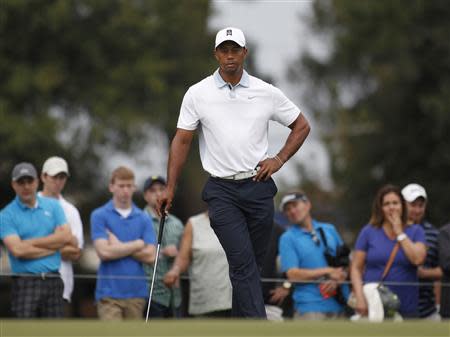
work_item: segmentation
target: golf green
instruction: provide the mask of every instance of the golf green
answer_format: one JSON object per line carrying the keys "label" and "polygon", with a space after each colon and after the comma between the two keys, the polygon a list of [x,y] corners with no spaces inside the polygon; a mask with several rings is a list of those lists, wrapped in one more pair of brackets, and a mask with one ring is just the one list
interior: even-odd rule
{"label": "golf green", "polygon": [[25,336],[56,336],[60,337],[91,336],[125,336],[129,337],[140,336],[190,336],[194,337],[209,336],[231,337],[258,336],[319,336],[326,337],[343,336],[347,337],[362,336],[382,337],[415,336],[431,337],[436,336],[450,336],[450,322],[411,321],[399,323],[390,322],[382,323],[354,323],[347,321],[337,321],[305,322],[297,321],[281,322],[226,320],[153,320],[148,323],[141,321],[115,322],[107,322],[88,320],[66,320],[62,321],[46,320],[0,320],[0,337]]}

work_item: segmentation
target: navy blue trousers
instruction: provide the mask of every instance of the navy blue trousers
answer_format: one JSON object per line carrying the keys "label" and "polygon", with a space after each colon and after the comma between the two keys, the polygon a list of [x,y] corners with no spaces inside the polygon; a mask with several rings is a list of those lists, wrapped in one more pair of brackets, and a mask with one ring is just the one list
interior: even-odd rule
{"label": "navy blue trousers", "polygon": [[260,279],[260,272],[270,238],[273,223],[274,207],[273,198],[277,191],[276,186],[272,179],[261,182],[256,182],[251,179],[236,181],[210,177],[203,190],[203,200],[207,202],[211,226],[216,234],[226,254],[229,266],[229,274],[233,289],[232,302],[232,317],[266,318],[264,303]]}

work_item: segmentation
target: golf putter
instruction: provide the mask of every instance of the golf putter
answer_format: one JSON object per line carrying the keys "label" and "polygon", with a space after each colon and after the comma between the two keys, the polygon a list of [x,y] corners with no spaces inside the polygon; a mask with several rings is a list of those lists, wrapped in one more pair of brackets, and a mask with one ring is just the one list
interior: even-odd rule
{"label": "golf putter", "polygon": [[166,205],[164,203],[161,207],[161,217],[159,227],[158,239],[157,244],[156,254],[153,272],[150,290],[148,303],[146,317],[146,324],[148,321],[149,317],[149,313],[151,305],[152,298],[155,279],[156,277],[156,273],[158,262],[160,249],[163,233],[166,215],[165,208]]}

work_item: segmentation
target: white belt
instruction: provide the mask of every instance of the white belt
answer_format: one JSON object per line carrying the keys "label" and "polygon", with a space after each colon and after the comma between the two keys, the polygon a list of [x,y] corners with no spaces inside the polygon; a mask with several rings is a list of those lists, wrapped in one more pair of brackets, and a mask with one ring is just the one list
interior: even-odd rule
{"label": "white belt", "polygon": [[256,176],[257,172],[259,171],[260,167],[258,166],[257,168],[250,171],[244,172],[240,172],[236,174],[224,177],[220,177],[212,175],[211,176],[215,178],[217,178],[229,180],[241,180],[250,178]]}

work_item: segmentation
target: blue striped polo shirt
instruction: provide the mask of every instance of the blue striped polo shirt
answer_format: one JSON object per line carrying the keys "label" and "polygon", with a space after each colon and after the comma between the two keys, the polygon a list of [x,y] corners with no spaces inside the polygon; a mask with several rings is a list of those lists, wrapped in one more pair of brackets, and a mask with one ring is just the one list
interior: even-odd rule
{"label": "blue striped polo shirt", "polygon": [[[425,262],[423,266],[425,268],[435,268],[439,266],[438,245],[438,239],[439,231],[430,223],[425,221],[421,225],[425,232],[425,238],[427,249],[427,254]],[[435,301],[434,288],[432,285],[422,284],[419,288],[419,304],[418,302],[419,316],[422,317],[426,317],[436,312],[436,305]],[[433,280],[425,279],[418,279],[422,283],[429,283]]]}

